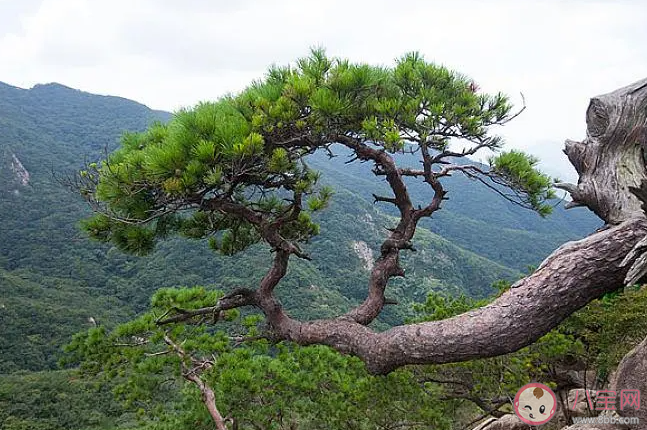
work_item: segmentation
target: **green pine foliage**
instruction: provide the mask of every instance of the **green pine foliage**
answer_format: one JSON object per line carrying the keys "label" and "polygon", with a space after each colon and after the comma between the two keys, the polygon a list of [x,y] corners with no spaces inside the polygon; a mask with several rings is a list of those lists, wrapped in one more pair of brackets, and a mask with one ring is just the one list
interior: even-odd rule
{"label": "green pine foliage", "polygon": [[[300,347],[286,343],[273,344],[253,337],[263,333],[262,317],[231,312],[220,316],[219,330],[210,324],[197,326],[175,325],[160,327],[154,323],[171,308],[195,309],[209,304],[222,293],[215,290],[196,287],[180,289],[162,289],[153,296],[149,312],[112,330],[99,327],[77,335],[67,348],[71,362],[80,362],[84,378],[92,377],[109,384],[126,409],[121,411],[124,417],[139,417],[138,428],[155,429],[189,428],[208,429],[212,424],[196,388],[179,375],[180,358],[172,353],[162,339],[165,333],[195,358],[208,357],[214,364],[200,375],[214,390],[221,413],[235,418],[241,428],[264,426],[281,429],[351,428],[355,429],[390,428],[394,422],[414,428],[453,428],[458,423],[466,423],[485,412],[484,407],[495,406],[509,413],[509,401],[520,387],[532,381],[540,381],[557,388],[556,370],[568,368],[596,369],[601,380],[608,378],[608,372],[632,346],[647,334],[641,311],[647,302],[645,289],[630,289],[623,293],[613,294],[592,303],[532,345],[512,354],[462,363],[433,366],[414,366],[383,376],[370,376],[358,359],[341,355],[327,347]],[[424,302],[414,306],[415,321],[432,321],[444,319],[486,304],[494,298],[476,300],[465,296],[449,297],[445,294],[433,293]],[[511,284],[501,280],[494,285],[501,295]],[[239,339],[247,336],[251,341],[241,343]]]}
{"label": "green pine foliage", "polygon": [[[265,79],[255,82],[239,94],[178,111],[168,124],[156,123],[144,132],[124,135],[120,147],[96,167],[81,172],[87,186],[80,190],[104,212],[83,226],[93,238],[111,242],[122,250],[137,254],[150,253],[156,237],[163,237],[170,231],[183,232],[183,225],[188,224],[189,236],[213,237],[212,247],[226,255],[239,252],[261,240],[260,225],[241,211],[223,212],[216,203],[227,201],[241,205],[247,210],[260,211],[276,221],[292,208],[304,197],[314,193],[319,177],[305,162],[305,157],[338,141],[340,136],[359,138],[390,153],[404,152],[406,140],[415,140],[425,151],[446,149],[453,138],[498,151],[502,144],[501,137],[490,135],[489,126],[510,120],[512,107],[505,95],[480,94],[471,80],[444,67],[426,61],[417,53],[406,54],[391,68],[350,63],[346,60],[328,57],[320,48],[294,65],[270,69]],[[549,177],[536,170],[536,160],[520,152],[511,151],[492,159],[493,170],[502,185],[511,187],[531,208],[544,215],[552,209],[546,202],[554,197]],[[319,232],[306,212],[282,224],[282,236],[289,240],[306,243]],[[322,210],[332,194],[328,190],[307,201],[306,211]]]}
{"label": "green pine foliage", "polygon": [[[190,310],[210,304],[220,296],[220,292],[199,287],[180,289],[162,289],[153,296],[149,312],[110,331],[100,326],[76,335],[68,348],[67,362],[80,362],[85,377],[92,375],[112,384],[115,393],[129,410],[137,411],[150,422],[148,426],[157,430],[182,428],[211,429],[213,425],[196,387],[180,376],[181,362],[193,367],[190,357],[211,360],[210,368],[200,367],[199,376],[216,392],[216,403],[222,414],[233,417],[241,428],[312,429],[337,428],[370,429],[388,429],[396,422],[413,429],[434,428],[447,429],[451,427],[450,409],[454,406],[452,402],[441,403],[424,391],[410,370],[403,369],[385,376],[370,376],[358,358],[344,356],[324,346],[300,347],[286,343],[273,344],[264,339],[253,339],[261,333],[260,316],[241,316],[236,310],[217,317],[225,321],[219,331],[206,324],[195,326],[176,324],[160,327],[155,322],[174,307]],[[165,342],[164,336],[168,336],[188,355],[184,358]],[[170,389],[181,395],[174,401]],[[248,342],[239,342],[240,337],[251,338]],[[171,407],[160,408],[161,403]]]}
{"label": "green pine foliage", "polygon": [[492,170],[503,178],[513,191],[522,194],[526,194],[527,203],[542,216],[548,215],[552,212],[553,206],[544,202],[554,199],[556,195],[552,187],[553,180],[551,178],[537,170],[537,165],[539,161],[537,158],[516,150],[511,150],[490,158],[490,163]]}

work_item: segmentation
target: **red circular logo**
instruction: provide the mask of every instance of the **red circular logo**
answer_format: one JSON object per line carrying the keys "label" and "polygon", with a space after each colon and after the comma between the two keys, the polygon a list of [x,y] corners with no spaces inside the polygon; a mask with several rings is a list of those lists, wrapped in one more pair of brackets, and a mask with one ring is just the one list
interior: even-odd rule
{"label": "red circular logo", "polygon": [[514,409],[516,414],[524,423],[535,426],[544,424],[551,420],[555,414],[557,403],[555,394],[550,388],[543,384],[539,383],[531,383],[524,386],[517,392],[514,402]]}

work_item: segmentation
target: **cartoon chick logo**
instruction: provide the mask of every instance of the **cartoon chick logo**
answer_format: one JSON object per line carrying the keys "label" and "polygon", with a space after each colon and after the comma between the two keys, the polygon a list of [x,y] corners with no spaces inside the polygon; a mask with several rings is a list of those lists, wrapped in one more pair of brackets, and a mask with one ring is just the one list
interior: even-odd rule
{"label": "cartoon chick logo", "polygon": [[517,393],[514,402],[514,409],[517,416],[525,423],[531,425],[542,425],[552,419],[556,411],[556,397],[553,391],[545,385],[538,383],[531,383],[522,387]]}

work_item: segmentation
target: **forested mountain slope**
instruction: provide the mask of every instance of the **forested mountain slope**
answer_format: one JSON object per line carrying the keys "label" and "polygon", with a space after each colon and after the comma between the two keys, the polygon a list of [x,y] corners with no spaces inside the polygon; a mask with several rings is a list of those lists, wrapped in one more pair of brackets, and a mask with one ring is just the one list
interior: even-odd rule
{"label": "forested mountain slope", "polygon": [[[257,282],[269,264],[269,250],[259,246],[235,257],[217,256],[203,243],[174,238],[164,243],[151,256],[135,258],[90,241],[77,230],[77,221],[89,212],[83,201],[56,181],[81,166],[84,161],[98,159],[105,149],[112,150],[123,130],[141,130],[155,120],[167,120],[170,114],[153,110],[127,99],[93,95],[56,84],[39,85],[28,91],[0,83],[0,327],[0,373],[23,369],[35,370],[54,366],[56,352],[69,335],[87,326],[89,316],[108,326],[143,308],[153,290],[165,286],[202,284],[227,289]],[[408,315],[410,301],[422,300],[431,289],[481,296],[489,295],[491,282],[501,278],[515,279],[528,265],[537,264],[560,243],[586,235],[600,223],[587,210],[564,211],[560,205],[547,220],[513,205],[478,184],[457,176],[449,181],[450,199],[440,213],[418,230],[415,245],[418,252],[406,255],[404,265],[408,277],[393,282],[393,294],[407,299],[388,308],[379,324],[396,323]],[[308,318],[329,316],[354,304],[364,295],[368,267],[386,230],[394,223],[385,207],[372,205],[371,193],[384,188],[365,164],[345,164],[346,156],[342,153],[331,160],[319,153],[310,158],[311,166],[323,172],[322,182],[332,184],[336,191],[331,206],[320,215],[321,233],[309,247],[313,262],[297,261],[279,288],[282,301],[290,308],[306,309]],[[414,187],[414,197],[421,199],[430,192],[422,187]],[[20,358],[25,350],[31,359]]]}

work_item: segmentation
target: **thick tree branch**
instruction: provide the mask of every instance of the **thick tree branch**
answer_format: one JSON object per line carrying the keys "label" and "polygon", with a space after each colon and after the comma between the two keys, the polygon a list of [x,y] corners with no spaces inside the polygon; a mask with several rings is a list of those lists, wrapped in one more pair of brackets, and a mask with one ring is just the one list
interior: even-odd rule
{"label": "thick tree branch", "polygon": [[647,219],[638,218],[595,234],[581,241],[566,243],[545,260],[535,273],[513,285],[511,289],[488,306],[442,321],[429,322],[397,327],[378,334],[347,315],[336,319],[300,322],[288,317],[270,293],[287,268],[287,256],[276,255],[275,265],[264,279],[264,293],[259,299],[258,305],[265,313],[269,322],[279,337],[304,345],[313,344],[326,344],[340,351],[357,355],[365,361],[370,371],[377,373],[386,373],[398,367],[409,364],[438,364],[506,354],[517,350],[532,343],[552,329],[568,316],[591,301],[622,286],[627,269],[622,263],[628,252],[647,232]]}
{"label": "thick tree branch", "polygon": [[347,313],[344,317],[361,324],[366,325],[373,321],[380,313],[385,303],[385,297],[384,293],[389,280],[392,276],[404,276],[404,272],[399,263],[399,250],[411,248],[410,241],[415,231],[416,219],[414,218],[415,212],[407,187],[393,158],[383,150],[374,148],[358,139],[343,135],[332,135],[331,139],[353,150],[356,155],[360,160],[373,161],[375,165],[384,175],[394,195],[393,197],[386,197],[374,196],[376,202],[381,201],[392,203],[400,210],[400,222],[381,246],[381,253],[374,265],[370,275],[367,297],[359,306]]}
{"label": "thick tree branch", "polygon": [[622,287],[627,268],[622,262],[633,246],[647,234],[647,218],[635,218],[615,227],[604,230],[582,240],[565,244],[548,257],[532,275],[515,283],[509,291],[487,306],[446,320],[399,326],[378,334],[347,315],[335,319],[300,322],[287,316],[270,293],[284,272],[287,262],[286,256],[276,256],[274,268],[263,278],[266,294],[260,295],[258,305],[264,312],[277,336],[303,345],[314,344],[326,344],[340,351],[357,355],[365,361],[369,370],[375,373],[386,373],[400,366],[411,364],[439,364],[495,356],[512,352],[532,343],[551,330],[571,314],[593,300]]}
{"label": "thick tree branch", "polygon": [[401,216],[405,217],[414,209],[406,186],[392,157],[383,150],[379,149],[373,148],[357,139],[343,135],[334,135],[330,137],[332,141],[338,142],[352,150],[360,160],[373,161],[378,167],[384,171],[387,181],[395,196],[397,206],[400,212]]}
{"label": "thick tree branch", "polygon": [[370,371],[377,373],[386,373],[398,367],[409,364],[437,364],[462,361],[510,353],[532,343],[555,327],[568,316],[592,300],[621,287],[627,270],[621,263],[634,244],[647,233],[647,219],[641,218],[628,221],[619,226],[602,231],[582,240],[565,244],[548,257],[535,273],[513,285],[509,291],[487,306],[446,320],[395,327],[385,332],[377,333],[347,318],[299,323],[289,318],[272,324],[283,337],[301,344],[326,344],[340,351],[357,355],[365,361]]}

